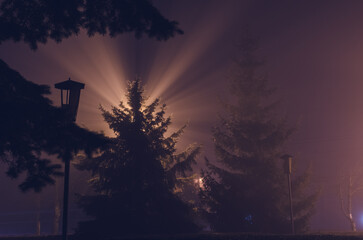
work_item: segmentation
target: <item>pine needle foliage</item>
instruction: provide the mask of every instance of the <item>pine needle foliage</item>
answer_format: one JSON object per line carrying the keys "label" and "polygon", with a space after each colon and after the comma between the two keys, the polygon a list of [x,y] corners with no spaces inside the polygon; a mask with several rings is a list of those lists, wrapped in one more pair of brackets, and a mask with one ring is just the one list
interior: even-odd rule
{"label": "pine needle foliage", "polygon": [[[290,233],[290,219],[287,177],[283,169],[281,156],[284,155],[283,146],[294,130],[288,126],[286,119],[279,117],[277,109],[278,104],[273,99],[273,90],[269,88],[266,76],[262,75],[260,69],[263,64],[255,58],[254,54],[258,47],[257,41],[245,37],[240,46],[240,55],[234,59],[234,64],[230,77],[230,97],[228,102],[222,103],[225,111],[221,113],[219,122],[213,129],[213,133],[217,163],[213,164],[207,160],[207,168],[202,172],[204,184],[200,194],[202,202],[206,209],[206,214],[212,230],[220,232],[252,232],[275,233]],[[298,233],[308,230],[308,225],[317,195],[315,193],[308,195],[305,190],[308,185],[309,173],[305,172],[302,176],[297,177],[293,184],[293,201],[295,216],[295,227]]]}
{"label": "pine needle foliage", "polygon": [[95,158],[82,160],[78,165],[79,169],[91,171],[93,177],[88,181],[96,194],[89,196],[80,196],[80,205],[88,215],[92,216],[94,220],[81,223],[78,230],[80,234],[91,236],[113,237],[122,235],[137,234],[151,234],[195,232],[199,229],[191,220],[191,208],[174,194],[174,190],[178,184],[178,176],[186,176],[191,169],[201,148],[196,145],[192,145],[182,153],[177,153],[176,146],[178,140],[186,126],[166,137],[168,128],[171,123],[171,117],[165,117],[166,104],[160,106],[159,99],[155,99],[150,105],[145,104],[144,91],[139,80],[129,82],[127,94],[127,106],[122,102],[110,111],[101,108],[102,113],[105,120],[116,135],[107,149]]}

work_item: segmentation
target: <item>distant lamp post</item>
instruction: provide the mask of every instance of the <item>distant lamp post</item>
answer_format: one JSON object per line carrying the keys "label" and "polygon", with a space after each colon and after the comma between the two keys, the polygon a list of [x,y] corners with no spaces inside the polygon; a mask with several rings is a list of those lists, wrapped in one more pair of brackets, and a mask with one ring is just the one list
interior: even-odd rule
{"label": "distant lamp post", "polygon": [[291,229],[292,234],[295,234],[294,224],[293,213],[292,194],[291,180],[292,164],[292,156],[287,154],[286,154],[281,157],[284,161],[284,171],[288,176],[288,185],[289,193],[290,211]]}
{"label": "distant lamp post", "polygon": [[[75,122],[79,103],[81,89],[84,89],[85,84],[78,82],[74,81],[69,78],[68,80],[55,84],[55,88],[61,90],[61,107],[65,110],[70,122]],[[69,151],[64,159],[65,165],[64,172],[64,187],[63,210],[63,221],[62,230],[63,240],[67,239],[68,212],[68,206],[69,184],[69,176],[71,155]]]}

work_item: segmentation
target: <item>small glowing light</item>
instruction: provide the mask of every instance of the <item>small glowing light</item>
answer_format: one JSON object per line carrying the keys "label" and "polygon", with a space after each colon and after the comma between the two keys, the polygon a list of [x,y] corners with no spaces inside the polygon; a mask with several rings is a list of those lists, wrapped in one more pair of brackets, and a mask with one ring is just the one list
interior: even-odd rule
{"label": "small glowing light", "polygon": [[199,177],[199,178],[194,179],[194,182],[199,188],[204,189],[204,187],[203,178]]}
{"label": "small glowing light", "polygon": [[361,213],[359,221],[361,226],[363,226],[363,213]]}
{"label": "small glowing light", "polygon": [[250,224],[253,224],[253,219],[251,214],[247,215],[244,219],[246,221]]}

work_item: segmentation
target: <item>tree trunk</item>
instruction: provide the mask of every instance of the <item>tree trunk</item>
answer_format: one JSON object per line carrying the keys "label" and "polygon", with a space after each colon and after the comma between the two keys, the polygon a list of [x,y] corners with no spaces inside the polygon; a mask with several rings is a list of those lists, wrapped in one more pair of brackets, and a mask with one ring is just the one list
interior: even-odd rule
{"label": "tree trunk", "polygon": [[341,206],[341,208],[345,217],[347,218],[350,223],[351,229],[354,232],[356,232],[356,224],[352,214],[352,198],[353,192],[352,188],[353,188],[352,180],[352,176],[350,174],[349,176],[348,188],[347,195],[348,193],[347,199],[348,203],[347,209],[345,209],[344,204],[343,194],[341,184],[339,186],[339,191]]}

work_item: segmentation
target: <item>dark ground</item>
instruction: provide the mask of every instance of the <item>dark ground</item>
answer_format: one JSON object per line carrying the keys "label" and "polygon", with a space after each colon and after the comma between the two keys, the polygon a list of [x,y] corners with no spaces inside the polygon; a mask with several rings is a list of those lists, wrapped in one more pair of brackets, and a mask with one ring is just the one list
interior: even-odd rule
{"label": "dark ground", "polygon": [[[118,238],[111,238],[114,240],[185,240],[249,240],[312,240],[331,240],[329,239],[338,240],[363,240],[363,233],[358,233],[354,234],[350,233],[331,233],[317,234],[295,235],[276,235],[256,234],[234,233],[221,234],[219,233],[209,234],[205,233],[203,234],[182,235],[154,236],[137,236]],[[0,240],[60,240],[63,238],[60,236],[25,236],[21,237],[1,237]],[[71,235],[68,239],[71,240],[77,240],[79,239]],[[103,239],[106,240],[111,240],[111,239]]]}

